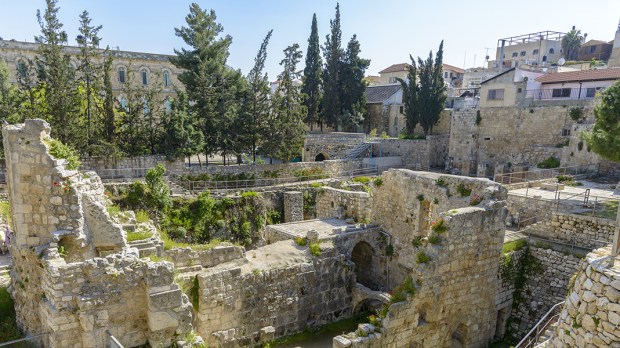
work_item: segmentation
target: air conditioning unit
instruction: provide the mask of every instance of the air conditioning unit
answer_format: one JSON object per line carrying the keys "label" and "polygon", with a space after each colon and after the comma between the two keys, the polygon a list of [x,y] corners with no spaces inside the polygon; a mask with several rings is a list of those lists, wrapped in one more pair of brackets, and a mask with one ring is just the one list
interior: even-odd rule
{"label": "air conditioning unit", "polygon": [[523,79],[523,82],[527,82],[529,79],[526,75]]}

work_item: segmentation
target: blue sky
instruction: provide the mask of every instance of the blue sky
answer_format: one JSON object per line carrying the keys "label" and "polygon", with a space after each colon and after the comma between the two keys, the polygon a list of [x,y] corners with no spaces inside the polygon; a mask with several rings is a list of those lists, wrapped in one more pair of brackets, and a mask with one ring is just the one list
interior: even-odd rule
{"label": "blue sky", "polygon": [[[426,56],[430,50],[436,50],[440,41],[444,39],[444,63],[469,68],[482,65],[487,47],[489,56],[494,57],[498,38],[546,30],[567,31],[574,25],[588,35],[588,39],[613,40],[620,16],[620,0],[564,1],[495,1],[481,0],[472,2],[449,0],[422,1],[410,0],[341,0],[340,4],[344,47],[353,34],[357,34],[363,57],[372,59],[367,74],[373,74],[394,63],[407,62],[409,55]],[[212,0],[208,1],[196,1],[204,9],[214,9],[225,32],[233,37],[228,64],[246,74],[251,69],[256,52],[269,29],[274,29],[268,52],[267,71],[271,80],[275,80],[280,70],[278,63],[283,57],[282,50],[292,43],[299,43],[305,53],[313,13],[317,14],[321,44],[329,30],[329,20],[333,18],[336,1],[262,0]],[[100,35],[103,39],[103,45],[118,46],[124,50],[172,54],[174,48],[182,48],[183,42],[174,35],[174,28],[182,26],[191,1],[181,0],[59,0],[60,18],[74,45],[77,32],[79,14],[85,9],[89,11],[94,23],[103,25]],[[0,38],[32,41],[39,31],[35,10],[45,8],[44,0],[0,0]]]}

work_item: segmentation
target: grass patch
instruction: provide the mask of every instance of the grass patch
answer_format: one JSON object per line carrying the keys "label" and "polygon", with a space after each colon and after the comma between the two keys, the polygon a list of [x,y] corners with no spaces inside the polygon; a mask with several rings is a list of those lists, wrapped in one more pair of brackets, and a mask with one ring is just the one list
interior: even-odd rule
{"label": "grass patch", "polygon": [[302,247],[307,245],[307,239],[303,237],[297,236],[299,237],[295,237],[295,242],[298,246],[302,246]]}
{"label": "grass patch", "polygon": [[615,220],[618,210],[619,201],[608,201],[604,203],[603,202],[601,210],[597,209],[595,212],[594,216],[596,217]]}
{"label": "grass patch", "polygon": [[142,240],[152,237],[152,233],[147,231],[137,231],[135,232],[128,232],[127,235],[127,242],[131,242],[135,241]]}
{"label": "grass patch", "polygon": [[502,248],[502,252],[505,254],[523,249],[527,245],[527,241],[525,239],[521,239],[503,244]]}
{"label": "grass patch", "polygon": [[121,209],[119,205],[113,204],[115,205],[111,205],[107,206],[107,210],[108,214],[112,217],[114,217],[120,213],[121,211]]}
{"label": "grass patch", "polygon": [[6,287],[0,287],[0,342],[5,342],[17,339],[24,337],[20,332],[17,327],[16,320],[16,315],[14,307],[14,303],[8,292]]}
{"label": "grass patch", "polygon": [[457,187],[457,191],[461,197],[467,197],[471,195],[472,190],[466,186],[462,183],[459,183]]}
{"label": "grass patch", "polygon": [[310,253],[314,256],[320,256],[322,252],[320,247],[319,243],[313,243],[309,245],[309,249]]}
{"label": "grass patch", "polygon": [[416,263],[421,264],[427,263],[431,260],[429,256],[423,251],[421,251],[416,254]]}
{"label": "grass patch", "polygon": [[150,219],[149,214],[144,210],[138,210],[135,214],[136,222],[139,223],[144,223],[149,221]]}
{"label": "grass patch", "polygon": [[184,248],[188,247],[195,251],[206,250],[211,249],[221,244],[221,239],[212,239],[209,243],[205,244],[198,244],[182,242],[176,241],[172,239],[165,232],[161,232],[161,236],[164,243],[164,250],[169,250],[175,248]]}
{"label": "grass patch", "polygon": [[349,332],[355,331],[360,323],[366,322],[368,317],[371,313],[369,312],[360,312],[360,313],[350,318],[330,323],[317,328],[306,329],[302,332],[279,338],[270,343],[271,347],[276,347],[284,345],[298,345],[303,342],[310,342],[314,337],[334,336]]}
{"label": "grass patch", "polygon": [[351,180],[354,182],[366,184],[367,183],[371,181],[370,177],[364,176],[358,176],[360,177],[355,177]]}

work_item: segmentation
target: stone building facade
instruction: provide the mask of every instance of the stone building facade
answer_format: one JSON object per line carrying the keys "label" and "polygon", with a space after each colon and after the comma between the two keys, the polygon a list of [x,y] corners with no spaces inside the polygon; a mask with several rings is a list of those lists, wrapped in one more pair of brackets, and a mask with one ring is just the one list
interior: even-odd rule
{"label": "stone building facade", "polygon": [[[109,51],[113,58],[111,81],[114,94],[121,106],[127,85],[141,86],[161,89],[159,94],[162,101],[174,98],[176,94],[174,88],[183,88],[177,79],[181,71],[169,62],[170,55],[125,51],[111,49]],[[0,40],[0,59],[4,60],[8,66],[9,72],[9,78],[12,83],[17,83],[18,76],[29,63],[35,61],[39,44],[12,40]],[[71,65],[76,69],[79,65],[80,48],[76,46],[64,46],[63,51],[71,56]],[[105,50],[98,50],[99,55],[94,60],[99,63],[103,63]],[[167,103],[164,107],[168,107]]]}

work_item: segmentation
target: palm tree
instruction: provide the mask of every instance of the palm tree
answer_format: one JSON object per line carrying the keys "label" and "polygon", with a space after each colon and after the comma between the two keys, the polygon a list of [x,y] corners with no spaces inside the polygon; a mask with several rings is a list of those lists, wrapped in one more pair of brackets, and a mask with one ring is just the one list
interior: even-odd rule
{"label": "palm tree", "polygon": [[576,30],[574,25],[571,30],[562,38],[561,44],[564,54],[565,60],[576,60],[578,55],[579,50],[583,41],[583,37],[580,30]]}

